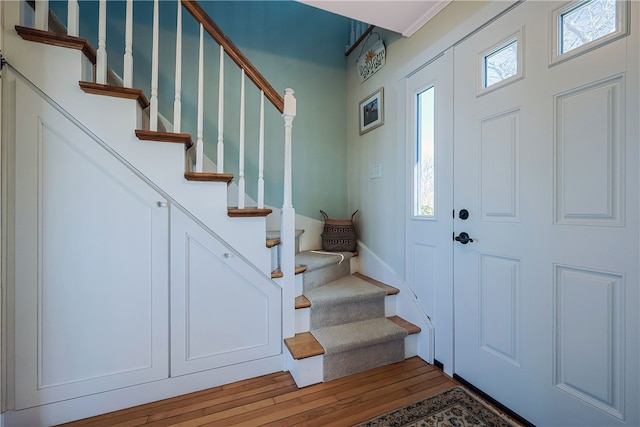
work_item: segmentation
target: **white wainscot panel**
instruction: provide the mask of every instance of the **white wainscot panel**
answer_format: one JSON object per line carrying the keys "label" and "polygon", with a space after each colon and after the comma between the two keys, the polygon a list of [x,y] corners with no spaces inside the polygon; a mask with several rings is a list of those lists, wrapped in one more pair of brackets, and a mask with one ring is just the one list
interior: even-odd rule
{"label": "white wainscot panel", "polygon": [[517,221],[519,217],[518,201],[519,197],[519,122],[520,110],[515,110],[481,120],[481,216],[483,220],[496,221]]}
{"label": "white wainscot panel", "polygon": [[571,267],[556,265],[554,289],[555,298],[554,323],[555,339],[554,358],[554,385],[580,399],[605,411],[618,418],[622,418],[622,402],[624,402],[624,373],[622,361],[623,351],[623,305],[621,299],[624,294],[624,283],[623,276],[609,273]]}
{"label": "white wainscot panel", "polygon": [[228,267],[192,236],[187,236],[187,315],[188,326],[187,345],[187,359],[190,360],[268,344],[269,339],[268,318],[269,309],[267,296]]}
{"label": "white wainscot panel", "polygon": [[[168,209],[157,207],[161,197],[125,167],[69,123],[57,117],[55,128],[40,118],[38,122],[38,158],[28,163],[37,168],[37,194],[20,194],[21,198],[37,198],[39,235],[36,254],[29,255],[37,260],[38,279],[36,283],[20,283],[16,295],[17,323],[24,327],[35,321],[37,337],[19,338],[16,345],[16,408],[57,401],[147,381],[168,377],[168,335],[166,330],[168,277]],[[37,293],[31,298],[31,285]],[[46,116],[55,114],[47,109]]]}
{"label": "white wainscot panel", "polygon": [[172,376],[225,366],[275,355],[281,354],[281,295],[279,286],[259,273],[220,241],[185,215],[174,209],[172,217]]}
{"label": "white wainscot panel", "polygon": [[435,247],[430,245],[420,244],[414,244],[414,278],[413,290],[421,306],[427,315],[433,318],[434,314],[435,284]]}
{"label": "white wainscot panel", "polygon": [[622,76],[574,90],[555,97],[555,180],[556,222],[568,224],[603,225],[620,225],[624,224],[623,211],[623,187],[624,131],[621,117],[624,117],[624,81]]}
{"label": "white wainscot panel", "polygon": [[480,320],[479,327],[480,347],[489,353],[501,358],[515,366],[519,366],[519,331],[521,278],[520,277],[520,259],[482,254],[481,259],[480,302]]}

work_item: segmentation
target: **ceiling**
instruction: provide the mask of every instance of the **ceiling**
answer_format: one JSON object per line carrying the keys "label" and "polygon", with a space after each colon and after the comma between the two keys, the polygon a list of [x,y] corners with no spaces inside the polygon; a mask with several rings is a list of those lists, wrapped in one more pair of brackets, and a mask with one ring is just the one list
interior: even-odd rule
{"label": "ceiling", "polygon": [[452,1],[450,0],[402,0],[398,1],[388,0],[297,0],[305,4],[372,25],[399,33],[408,38],[419,29],[448,4]]}

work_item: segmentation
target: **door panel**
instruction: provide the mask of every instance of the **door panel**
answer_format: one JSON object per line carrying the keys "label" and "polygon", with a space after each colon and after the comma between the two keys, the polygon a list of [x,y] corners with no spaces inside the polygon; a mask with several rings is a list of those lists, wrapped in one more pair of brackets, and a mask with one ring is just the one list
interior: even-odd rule
{"label": "door panel", "polygon": [[[452,107],[453,89],[451,75],[453,66],[452,51],[448,51],[406,79],[407,125],[407,175],[406,180],[407,184],[406,255],[406,278],[424,312],[431,320],[435,329],[435,358],[444,365],[445,372],[453,374],[453,296],[450,284],[453,278],[451,225],[452,221],[452,177],[453,173],[452,120]],[[422,177],[428,175],[434,179],[428,183],[424,178],[421,184],[423,189],[433,194],[430,208],[416,206],[416,194],[419,188],[416,172],[420,164],[420,141],[424,150],[432,151],[432,158],[422,163]],[[428,105],[419,104],[419,96],[433,90]],[[433,128],[424,133],[425,127]]]}
{"label": "door panel", "polygon": [[282,348],[281,290],[276,284],[259,273],[237,254],[233,252],[207,230],[178,209],[172,209],[171,216],[171,375],[176,376],[268,357],[281,354]]}
{"label": "door panel", "polygon": [[[549,66],[553,11],[567,3],[525,2],[455,47],[455,80],[454,208],[470,210],[469,220],[454,219],[455,233],[467,232],[474,242],[454,244],[455,346],[455,373],[537,425],[638,425],[638,220],[638,133],[636,111],[638,103],[637,36],[622,38],[555,65]],[[516,32],[521,32],[522,77],[491,91],[478,91],[481,54]],[[637,5],[631,1],[632,25],[637,23]]]}

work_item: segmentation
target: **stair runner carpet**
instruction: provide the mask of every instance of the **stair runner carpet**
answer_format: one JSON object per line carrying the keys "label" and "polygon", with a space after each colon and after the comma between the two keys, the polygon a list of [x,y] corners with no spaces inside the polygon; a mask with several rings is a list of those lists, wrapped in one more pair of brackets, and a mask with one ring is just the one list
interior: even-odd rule
{"label": "stair runner carpet", "polygon": [[349,253],[326,254],[328,253],[303,252],[296,257],[296,263],[308,266],[303,278],[304,295],[311,302],[310,313],[310,332],[324,348],[323,363],[323,380],[327,381],[388,364],[397,362],[404,359],[404,338],[408,335],[407,330],[385,318],[385,305],[386,291],[356,276],[350,274],[349,258],[353,255]]}

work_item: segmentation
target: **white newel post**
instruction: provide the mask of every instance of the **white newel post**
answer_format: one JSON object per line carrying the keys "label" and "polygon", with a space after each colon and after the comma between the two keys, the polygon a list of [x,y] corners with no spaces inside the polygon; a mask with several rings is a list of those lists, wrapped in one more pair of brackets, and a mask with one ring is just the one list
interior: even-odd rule
{"label": "white newel post", "polygon": [[69,0],[68,3],[67,26],[67,34],[70,36],[79,36],[79,7],[78,0]]}
{"label": "white newel post", "polygon": [[99,5],[99,15],[98,38],[98,48],[96,54],[96,83],[102,84],[106,84],[107,68],[106,34],[106,21],[107,17],[106,14],[107,0],[100,0]]}
{"label": "white newel post", "polygon": [[175,87],[174,108],[173,131],[177,133],[181,133],[181,74],[182,66],[181,68],[182,56],[182,5],[180,0],[177,0],[177,13],[176,36],[176,51],[175,58],[176,56],[175,71]]}
{"label": "white newel post", "polygon": [[245,205],[245,199],[244,195],[245,191],[245,161],[244,157],[245,149],[245,70],[242,68],[241,73],[240,108],[239,127],[240,125],[239,134],[239,161],[238,184],[238,209],[244,209]]}
{"label": "white newel post", "polygon": [[158,127],[158,74],[159,34],[159,9],[158,0],[154,0],[152,31],[152,71],[151,86],[150,109],[150,131],[157,131]]}
{"label": "white newel post", "polygon": [[224,49],[222,45],[220,45],[219,66],[219,86],[218,109],[218,121],[217,144],[217,156],[216,160],[217,164],[217,173],[224,173]]}
{"label": "white newel post", "polygon": [[123,81],[123,86],[129,88],[133,87],[133,52],[132,48],[133,32],[133,0],[127,0],[126,4],[125,23],[125,47],[123,63],[124,64]]}
{"label": "white newel post", "polygon": [[260,209],[264,208],[264,91],[261,89],[260,104],[259,129],[259,148],[258,171],[258,194],[257,207]]}
{"label": "white newel post", "polygon": [[197,110],[197,128],[196,151],[195,172],[203,172],[203,139],[204,117],[204,39],[204,32],[203,25],[200,24],[199,52],[198,73],[198,87]]}
{"label": "white newel post", "polygon": [[283,205],[281,213],[281,268],[283,275],[283,338],[293,337],[295,333],[295,218],[295,210],[292,203],[292,124],[296,114],[296,101],[293,89],[285,88],[283,117],[285,124],[284,171],[284,186]]}
{"label": "white newel post", "polygon": [[48,24],[49,4],[49,0],[35,0],[35,20],[34,24],[36,29],[44,31],[48,31]]}

